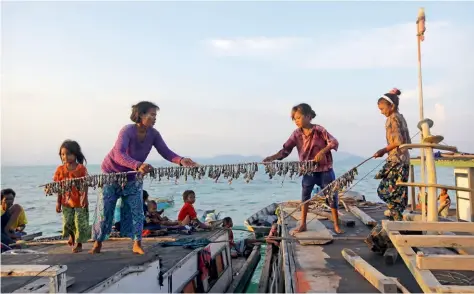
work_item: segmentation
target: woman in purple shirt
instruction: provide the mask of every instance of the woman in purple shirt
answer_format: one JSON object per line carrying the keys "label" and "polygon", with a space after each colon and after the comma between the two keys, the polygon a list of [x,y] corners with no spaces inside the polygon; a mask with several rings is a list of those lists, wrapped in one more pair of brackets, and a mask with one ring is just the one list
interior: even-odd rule
{"label": "woman in purple shirt", "polygon": [[[153,146],[164,159],[182,166],[196,166],[197,164],[190,159],[179,156],[169,149],[158,131],[153,127],[156,121],[158,106],[150,102],[142,101],[132,107],[132,113],[130,118],[134,123],[123,127],[114,146],[105,158],[101,166],[103,173],[112,173],[134,171],[145,174],[151,171],[153,167],[145,162]],[[135,181],[135,174],[131,174],[125,187],[121,187],[118,183],[103,186],[100,191],[99,198],[96,208],[96,216],[92,229],[92,238],[95,242],[90,254],[100,253],[103,242],[111,231],[115,208],[118,198],[122,198],[123,205],[121,215],[121,235],[134,239],[133,252],[139,254],[145,254],[141,245],[141,239],[144,220],[142,190],[142,183]]]}

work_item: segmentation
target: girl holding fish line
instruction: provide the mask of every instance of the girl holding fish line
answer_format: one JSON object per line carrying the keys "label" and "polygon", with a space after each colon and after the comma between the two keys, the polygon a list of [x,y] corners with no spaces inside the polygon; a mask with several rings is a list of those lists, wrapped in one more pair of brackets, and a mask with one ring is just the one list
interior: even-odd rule
{"label": "girl holding fish line", "polygon": [[[125,126],[120,131],[115,145],[102,162],[101,168],[103,173],[112,173],[136,171],[144,175],[154,168],[145,162],[153,146],[163,158],[176,164],[187,167],[198,165],[189,158],[181,157],[169,149],[158,131],[153,127],[156,121],[158,106],[150,102],[142,101],[132,107],[131,119],[133,123]],[[136,180],[136,174],[128,174],[127,179],[127,184],[123,187],[117,183],[106,185],[99,191],[99,195],[94,223],[92,229],[92,238],[95,242],[90,253],[101,253],[102,243],[111,231],[117,199],[122,198],[120,235],[130,237],[134,242],[132,252],[139,254],[144,254],[141,242],[144,220],[144,214],[142,192],[142,183]]]}
{"label": "girl holding fish line", "polygon": [[381,170],[376,174],[375,179],[381,179],[377,192],[380,199],[386,203],[390,213],[390,218],[397,221],[402,220],[402,214],[406,207],[408,202],[408,187],[396,185],[396,181],[407,182],[409,177],[410,157],[409,153],[407,149],[401,150],[398,147],[403,144],[410,144],[411,141],[406,121],[402,114],[399,111],[399,100],[400,90],[395,88],[378,99],[378,106],[382,114],[387,117],[386,124],[385,122],[387,146],[379,150],[374,154],[374,158],[381,157],[388,152],[388,157],[387,161]]}
{"label": "girl holding fish line", "polygon": [[[333,161],[331,149],[338,151],[338,142],[324,127],[310,122],[317,115],[307,103],[302,103],[293,107],[291,111],[291,119],[296,123],[297,128],[291,135],[280,151],[275,154],[264,159],[264,162],[270,162],[276,160],[282,160],[290,155],[295,146],[298,152],[300,161],[314,160],[318,164],[313,173],[308,174],[303,176],[302,183],[302,201],[308,201],[311,197],[311,192],[316,184],[322,189],[335,180],[335,174],[333,170]],[[326,198],[330,205],[334,222],[334,229],[337,234],[343,233],[338,224],[338,196],[335,192],[333,196]],[[309,203],[305,203],[302,207],[300,226],[293,231],[293,233],[306,231],[306,220]]]}
{"label": "girl holding fish line", "polygon": [[[82,243],[87,242],[90,236],[88,201],[88,190],[83,191],[79,191],[76,187],[72,187],[72,190],[63,194],[58,193],[56,208],[57,214],[62,212],[63,218],[63,237],[69,236],[68,245],[73,247],[72,252],[77,253],[82,251]],[[66,140],[62,144],[59,151],[60,158],[63,164],[57,167],[53,180],[59,181],[87,176],[87,168],[83,165],[86,160],[77,141]]]}

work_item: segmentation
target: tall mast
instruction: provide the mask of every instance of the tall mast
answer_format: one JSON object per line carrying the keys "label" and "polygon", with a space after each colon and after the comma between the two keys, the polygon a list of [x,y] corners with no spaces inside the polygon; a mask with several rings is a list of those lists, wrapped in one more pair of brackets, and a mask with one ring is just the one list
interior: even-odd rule
{"label": "tall mast", "polygon": [[[425,18],[424,9],[420,7],[418,14],[417,23],[416,21],[417,29],[417,46],[418,68],[418,92],[419,106],[419,110],[420,122],[424,119],[423,91],[422,82],[421,52],[421,43],[424,39],[425,23]],[[425,160],[425,153],[423,147],[420,150],[420,166],[421,178],[420,176],[421,183],[426,183]],[[426,187],[420,187],[420,196],[422,215],[422,220],[426,221],[426,203],[427,199],[425,196]],[[420,132],[420,141],[423,142],[423,132]]]}

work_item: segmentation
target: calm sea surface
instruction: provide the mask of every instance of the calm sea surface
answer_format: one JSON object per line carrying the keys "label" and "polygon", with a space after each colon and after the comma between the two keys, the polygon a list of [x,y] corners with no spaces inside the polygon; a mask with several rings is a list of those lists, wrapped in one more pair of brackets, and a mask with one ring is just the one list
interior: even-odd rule
{"label": "calm sea surface", "polygon": [[[215,209],[221,213],[221,217],[226,216],[232,217],[235,226],[242,226],[245,219],[265,206],[275,202],[294,199],[300,200],[300,178],[292,179],[286,178],[282,185],[282,178],[277,177],[270,181],[263,171],[259,171],[254,180],[246,184],[242,179],[236,180],[230,185],[223,179],[216,183],[209,179],[185,182],[181,181],[177,184],[173,181],[155,181],[145,180],[144,187],[149,193],[152,198],[173,197],[176,205],[167,209],[165,214],[171,218],[175,218],[183,202],[181,196],[182,192],[187,189],[193,189],[196,193],[197,198],[195,206],[199,216],[206,210]],[[57,235],[61,229],[61,214],[55,213],[55,196],[45,196],[39,185],[50,182],[57,166],[33,166],[29,167],[1,167],[1,188],[13,188],[17,194],[15,202],[23,206],[28,219],[27,232],[43,232],[43,236]],[[363,193],[369,201],[379,201],[375,191],[379,181],[372,179],[380,167],[371,172],[380,162],[374,160],[367,163],[359,169],[359,174],[355,182],[370,172],[370,175],[354,187],[353,190]],[[452,168],[437,168],[438,183],[454,185],[454,177]],[[93,219],[97,195],[97,190],[89,189],[89,196],[91,222]],[[340,175],[352,168],[351,165],[335,162],[336,176]],[[90,174],[100,173],[100,165],[87,165]],[[252,283],[258,283],[259,274],[255,274]],[[236,237],[246,233],[235,231]],[[455,200],[454,194],[450,191],[451,199]],[[420,171],[416,169],[416,175]]]}

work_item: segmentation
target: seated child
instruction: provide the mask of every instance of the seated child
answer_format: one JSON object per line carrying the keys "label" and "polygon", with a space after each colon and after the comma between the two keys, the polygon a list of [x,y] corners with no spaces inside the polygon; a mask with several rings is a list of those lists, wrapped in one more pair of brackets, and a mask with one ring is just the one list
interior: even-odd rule
{"label": "seated child", "polygon": [[190,225],[194,227],[198,227],[206,229],[210,227],[198,220],[197,214],[193,206],[195,202],[195,192],[191,190],[187,190],[183,192],[183,199],[184,203],[178,215],[178,220],[179,224],[184,226],[186,225]]}
{"label": "seated child", "polygon": [[443,188],[441,189],[441,193],[438,197],[439,205],[438,214],[442,216],[443,217],[447,217],[449,212],[449,209],[451,204],[451,200],[449,195],[447,189]]}
{"label": "seated child", "polygon": [[235,242],[234,239],[233,230],[232,232],[233,223],[232,219],[229,217],[224,217],[222,227],[227,228],[229,232],[229,240],[231,251],[231,258],[235,258],[239,256],[243,256],[248,257],[250,254],[254,243],[255,244],[261,243],[256,240],[242,239]]}
{"label": "seated child", "polygon": [[179,225],[179,222],[175,221],[169,221],[169,219],[165,216],[162,217],[161,215],[163,212],[163,210],[159,211],[157,211],[157,204],[154,200],[150,200],[148,204],[148,210],[146,216],[146,226],[150,224],[155,224],[166,226],[174,226]]}

